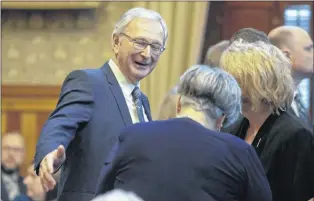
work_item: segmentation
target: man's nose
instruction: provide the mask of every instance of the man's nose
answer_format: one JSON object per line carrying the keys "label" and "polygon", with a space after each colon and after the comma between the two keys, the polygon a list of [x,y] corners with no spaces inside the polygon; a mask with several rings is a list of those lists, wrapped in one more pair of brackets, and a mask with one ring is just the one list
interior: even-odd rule
{"label": "man's nose", "polygon": [[151,50],[152,52],[150,45],[148,45],[141,53],[142,56],[146,58],[150,58],[151,56]]}

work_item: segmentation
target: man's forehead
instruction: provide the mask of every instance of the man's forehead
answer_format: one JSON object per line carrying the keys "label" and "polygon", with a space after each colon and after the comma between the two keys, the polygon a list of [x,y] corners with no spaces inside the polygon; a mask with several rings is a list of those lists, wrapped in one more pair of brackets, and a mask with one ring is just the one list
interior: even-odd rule
{"label": "man's forehead", "polygon": [[293,33],[293,38],[296,39],[297,42],[300,42],[304,44],[302,45],[309,45],[313,43],[313,42],[309,34],[304,30],[298,30],[294,32]]}
{"label": "man's forehead", "polygon": [[8,135],[4,135],[2,138],[2,144],[24,144],[24,140],[22,136],[19,134],[6,134]]}
{"label": "man's forehead", "polygon": [[132,34],[133,37],[138,37],[151,38],[153,39],[162,41],[163,37],[163,29],[160,22],[157,20],[141,18],[136,18],[130,22],[125,31],[131,34]]}

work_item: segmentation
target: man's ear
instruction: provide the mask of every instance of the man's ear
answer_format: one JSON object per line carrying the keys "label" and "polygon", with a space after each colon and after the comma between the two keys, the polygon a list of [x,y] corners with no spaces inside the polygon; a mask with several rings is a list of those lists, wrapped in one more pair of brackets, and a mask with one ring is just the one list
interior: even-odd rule
{"label": "man's ear", "polygon": [[176,107],[176,112],[178,115],[181,111],[181,94],[178,98],[177,104]]}
{"label": "man's ear", "polygon": [[226,117],[224,114],[223,117],[222,115],[219,119],[218,117],[216,124],[217,122],[216,128],[217,126],[217,130],[220,130],[222,127]]}
{"label": "man's ear", "polygon": [[282,50],[282,51],[287,58],[291,61],[293,58],[292,57],[291,50],[285,47],[280,49]]}
{"label": "man's ear", "polygon": [[120,42],[119,37],[116,35],[114,35],[112,41],[112,48],[115,54],[119,51],[118,50]]}

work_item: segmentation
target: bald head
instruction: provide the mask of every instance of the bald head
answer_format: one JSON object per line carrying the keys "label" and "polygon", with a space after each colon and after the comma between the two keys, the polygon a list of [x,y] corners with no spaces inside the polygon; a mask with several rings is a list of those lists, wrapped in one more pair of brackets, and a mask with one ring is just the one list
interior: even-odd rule
{"label": "bald head", "polygon": [[279,48],[287,47],[288,48],[293,48],[294,46],[295,40],[296,38],[308,35],[307,32],[303,29],[299,27],[295,26],[280,26],[270,31],[270,32],[268,35],[269,39],[271,43]]}
{"label": "bald head", "polygon": [[293,75],[295,79],[302,79],[312,75],[314,71],[313,66],[313,42],[307,31],[299,27],[295,26],[281,26],[272,30],[268,35],[270,42],[274,45],[281,49],[290,60],[291,61],[294,75]]}

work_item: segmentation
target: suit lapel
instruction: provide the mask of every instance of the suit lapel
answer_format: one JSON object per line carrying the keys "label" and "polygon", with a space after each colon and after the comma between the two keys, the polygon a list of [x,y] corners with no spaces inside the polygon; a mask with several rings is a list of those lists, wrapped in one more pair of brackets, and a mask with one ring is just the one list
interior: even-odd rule
{"label": "suit lapel", "polygon": [[143,105],[145,113],[149,121],[153,121],[152,120],[150,109],[150,105],[147,97],[143,94],[142,95]]}
{"label": "suit lapel", "polygon": [[122,90],[115,77],[108,63],[108,61],[101,69],[104,71],[108,81],[110,90],[113,95],[115,99],[121,115],[124,122],[125,126],[131,125],[132,124],[132,120],[126,103],[125,98],[123,94]]}

